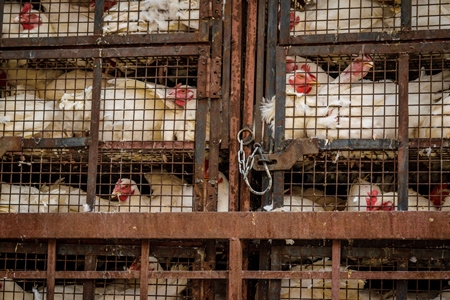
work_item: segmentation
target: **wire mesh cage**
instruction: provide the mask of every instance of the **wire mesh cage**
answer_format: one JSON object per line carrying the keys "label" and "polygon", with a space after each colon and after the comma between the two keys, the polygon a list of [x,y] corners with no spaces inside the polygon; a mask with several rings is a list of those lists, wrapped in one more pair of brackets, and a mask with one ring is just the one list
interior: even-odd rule
{"label": "wire mesh cage", "polygon": [[[1,299],[41,299],[50,293],[57,299],[83,299],[89,286],[94,287],[91,291],[96,299],[138,299],[142,290],[141,284],[143,279],[141,274],[144,268],[148,276],[146,289],[149,298],[160,299],[191,299],[198,296],[203,282],[197,279],[189,279],[189,271],[194,271],[205,268],[205,244],[198,240],[186,241],[154,241],[149,257],[145,261],[141,256],[141,248],[137,242],[122,241],[95,243],[87,241],[75,240],[60,241],[56,246],[56,256],[46,256],[47,246],[44,240],[39,243],[28,241],[11,241],[2,242],[2,267],[0,271],[4,276],[1,283],[0,292]],[[81,279],[80,274],[88,269],[99,277],[95,279]],[[52,280],[46,280],[45,276],[36,276],[40,272],[57,274]],[[223,282],[218,281],[218,293],[224,292],[220,288]],[[54,270],[46,269],[49,264],[54,266]],[[91,257],[95,257],[94,264],[90,265]],[[219,253],[223,253],[219,248]]]}
{"label": "wire mesh cage", "polygon": [[[399,31],[401,28],[401,1],[364,1],[357,0],[353,1],[342,1],[330,3],[307,1],[292,1],[293,8],[291,12],[291,25],[290,27],[292,35],[316,34],[329,34],[359,32],[382,31]],[[411,29],[418,30],[448,29],[449,23],[449,8],[448,3],[440,1],[412,1],[411,20]]]}
{"label": "wire mesh cage", "polygon": [[[135,2],[106,0],[101,3],[82,1],[52,1],[22,2],[4,1],[2,38],[31,38],[70,37],[104,35],[156,34],[179,33],[198,32],[200,20],[200,3],[196,1],[139,1]],[[101,26],[95,28],[96,19]],[[99,4],[104,7],[95,8]]]}

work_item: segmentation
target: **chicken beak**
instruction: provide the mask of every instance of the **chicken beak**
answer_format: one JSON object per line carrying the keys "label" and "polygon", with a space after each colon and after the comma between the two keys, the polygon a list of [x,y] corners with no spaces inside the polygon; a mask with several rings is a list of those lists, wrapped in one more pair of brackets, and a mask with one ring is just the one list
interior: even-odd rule
{"label": "chicken beak", "polygon": [[308,85],[311,86],[320,86],[321,85],[320,82],[319,82],[315,80],[308,82]]}
{"label": "chicken beak", "polygon": [[110,201],[119,202],[120,192],[113,192],[110,196]]}

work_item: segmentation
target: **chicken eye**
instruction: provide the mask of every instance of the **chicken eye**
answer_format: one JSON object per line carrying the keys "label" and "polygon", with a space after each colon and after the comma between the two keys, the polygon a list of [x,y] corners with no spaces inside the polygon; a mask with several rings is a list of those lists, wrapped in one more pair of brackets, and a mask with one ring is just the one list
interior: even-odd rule
{"label": "chicken eye", "polygon": [[126,185],[122,185],[122,189],[129,189],[130,187],[130,185],[128,184],[124,184]]}

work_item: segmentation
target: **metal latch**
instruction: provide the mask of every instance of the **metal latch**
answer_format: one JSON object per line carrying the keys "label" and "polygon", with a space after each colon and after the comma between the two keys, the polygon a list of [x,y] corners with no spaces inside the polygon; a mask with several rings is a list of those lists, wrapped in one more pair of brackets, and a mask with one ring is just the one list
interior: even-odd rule
{"label": "metal latch", "polygon": [[285,142],[289,143],[285,146],[283,151],[267,154],[255,154],[254,158],[256,163],[253,164],[253,169],[257,171],[264,171],[266,166],[270,171],[283,170],[288,170],[292,168],[299,158],[306,154],[318,154],[319,150],[318,143],[318,139],[310,139],[306,138],[304,139],[300,139],[288,140]]}

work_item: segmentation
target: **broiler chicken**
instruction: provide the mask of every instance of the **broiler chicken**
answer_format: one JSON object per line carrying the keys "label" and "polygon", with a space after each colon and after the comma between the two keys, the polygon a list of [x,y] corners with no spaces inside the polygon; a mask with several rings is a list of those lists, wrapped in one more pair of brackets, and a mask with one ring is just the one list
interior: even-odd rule
{"label": "broiler chicken", "polygon": [[94,32],[94,13],[87,7],[79,6],[66,0],[43,0],[39,3],[44,9],[44,13],[47,17],[57,36],[81,36],[92,35]]}
{"label": "broiler chicken", "polygon": [[419,127],[418,125],[415,133],[415,137],[420,138],[450,138],[450,127],[448,127],[448,122],[446,122],[450,120],[450,96],[448,96],[431,106],[431,111],[424,111],[420,116]]}
{"label": "broiler chicken", "polygon": [[45,101],[42,99],[38,98],[33,94],[25,93],[23,94],[9,96],[0,100],[0,127],[1,131],[0,136],[20,136],[24,138],[38,137],[42,137],[43,133],[50,128],[53,121],[60,114],[55,109],[55,101]]}
{"label": "broiler chicken", "polygon": [[264,210],[273,212],[282,211],[287,212],[291,211],[296,212],[319,211],[324,211],[323,206],[318,204],[311,200],[303,197],[292,195],[284,195],[283,202],[283,206],[279,208],[273,208],[273,203],[269,204],[271,205],[264,206]]}
{"label": "broiler chicken", "polygon": [[15,185],[4,183],[0,183],[0,212],[12,213],[33,212],[43,212],[45,207],[41,205],[39,201],[40,191],[36,188],[31,186],[19,185]]}
{"label": "broiler chicken", "polygon": [[[326,116],[320,116],[314,119],[308,119],[307,126],[307,137],[315,137],[323,139],[377,139],[382,138],[389,139],[397,139],[398,115],[398,85],[392,81],[372,82],[365,82],[354,84],[352,88],[339,96],[342,101],[352,104],[345,106],[330,106]],[[445,70],[435,75],[424,75],[409,83],[408,105],[409,111],[409,135],[414,136],[419,124],[419,115],[424,120],[425,116],[429,113],[431,104],[442,97],[441,90],[450,88],[450,70]],[[425,125],[421,123],[421,131]]]}
{"label": "broiler chicken", "polygon": [[[79,188],[63,184],[65,178],[61,178],[49,186],[44,186],[40,188],[41,193],[39,197],[39,202],[45,206],[45,212],[85,212],[90,211],[90,207],[87,204],[87,193]],[[119,211],[119,206],[118,202],[111,201],[95,196],[94,211],[107,212],[115,212]]]}
{"label": "broiler chicken", "polygon": [[375,1],[367,0],[342,0],[340,1],[318,1],[313,9],[302,11],[291,11],[291,35],[328,34],[353,33],[381,31],[392,25],[392,22],[387,22],[386,18],[393,15],[379,3]]}
{"label": "broiler chicken", "polygon": [[[108,81],[109,86],[102,88],[101,93],[100,123],[99,134],[99,139],[105,141],[157,141],[162,139],[161,129],[164,118],[164,112],[165,104],[144,82],[130,79],[121,79],[117,78]],[[64,110],[63,127],[68,134],[72,133],[78,137],[84,135],[90,128],[92,97],[92,85],[80,93],[72,94],[64,94],[61,100],[60,108]]]}
{"label": "broiler chicken", "polygon": [[55,35],[55,30],[50,24],[50,22],[48,18],[45,14],[34,9],[31,3],[25,3],[22,9],[19,14],[12,21],[20,25],[19,32],[16,37],[10,34],[9,38],[10,37],[28,38],[37,37],[50,37]]}
{"label": "broiler chicken", "polygon": [[[412,0],[411,3],[412,8],[411,13],[411,30],[425,30],[450,29],[450,5],[448,1],[436,0],[429,0],[425,1],[417,0]],[[394,17],[385,19],[388,21],[395,24],[395,29],[400,31],[401,25],[401,10],[397,9]]]}
{"label": "broiler chicken", "polygon": [[[129,34],[149,33],[186,30],[186,26],[199,29],[198,28],[198,2],[185,0],[181,1],[177,0],[145,0],[141,1],[119,2],[107,10],[103,17],[103,35],[114,34],[120,35]],[[197,18],[196,20],[187,20],[188,17],[193,18]]]}
{"label": "broiler chicken", "polygon": [[[280,297],[282,299],[332,299],[332,283],[331,279],[298,279],[293,278],[289,279],[282,279]],[[339,283],[340,288],[339,293],[339,299],[360,299],[359,292],[364,288],[365,281],[357,279],[341,279]],[[289,271],[301,271],[328,272],[332,272],[332,262],[328,259],[323,259],[306,266],[297,265],[290,268]],[[347,267],[341,266],[339,271],[344,272],[349,271]]]}
{"label": "broiler chicken", "polygon": [[[187,182],[172,174],[168,174],[166,171],[161,173],[149,173],[144,175],[152,189],[151,202],[157,206],[161,207],[161,211],[182,212],[191,212],[193,207],[194,193],[194,186],[187,184]],[[229,199],[229,181],[223,173],[219,172],[218,183],[218,196],[217,211],[228,211]]]}
{"label": "broiler chicken", "polygon": [[[307,133],[305,129],[311,127],[306,123],[312,122],[320,116],[322,121],[329,126],[333,126],[335,122],[335,118],[328,118],[329,105],[348,105],[348,102],[343,102],[339,96],[329,97],[338,92],[342,92],[350,88],[352,84],[365,77],[373,66],[373,61],[368,55],[361,55],[353,60],[353,62],[333,81],[317,90],[317,95],[310,95],[311,90],[310,85],[317,85],[316,77],[309,73],[310,69],[306,66],[302,69],[305,73],[297,73],[287,76],[286,98],[285,105],[285,138],[290,139],[303,138],[307,137]],[[275,96],[269,101],[263,101],[261,108],[261,114],[262,120],[269,124],[272,129],[274,128],[275,108]]]}
{"label": "broiler chicken", "polygon": [[[83,91],[86,86],[93,86],[93,77],[94,75],[92,71],[88,71],[76,69],[72,71],[62,74],[53,80],[48,83],[44,88],[37,88],[39,93],[40,97],[49,100],[55,100],[59,101],[65,93],[79,93]],[[108,86],[108,80],[112,79],[112,77],[104,74],[102,74],[102,79],[101,86]]]}
{"label": "broiler chicken", "polygon": [[154,207],[151,206],[151,199],[145,195],[141,195],[140,191],[135,181],[127,178],[120,178],[117,182],[111,194],[111,200],[115,201],[119,201],[118,212],[155,212]]}
{"label": "broiler chicken", "polygon": [[[196,88],[179,84],[169,91],[165,99],[166,106],[167,106],[173,109],[165,111],[163,126],[163,140],[168,141],[178,140],[181,141],[195,141],[196,113],[197,103],[196,94],[197,96]],[[209,141],[210,125],[209,112],[207,116],[206,137],[206,141]]]}
{"label": "broiler chicken", "polygon": [[33,293],[30,293],[23,290],[13,279],[7,278],[1,278],[0,281],[0,300],[33,300]]}
{"label": "broiler chicken", "polygon": [[[373,184],[367,182],[359,178],[352,186],[349,192],[347,211],[358,211],[362,210],[371,211],[391,211],[397,209],[398,205],[398,192],[382,192],[380,188]],[[432,202],[416,192],[412,189],[408,189],[408,211],[436,211],[437,209]],[[365,192],[367,194],[361,194]]]}

